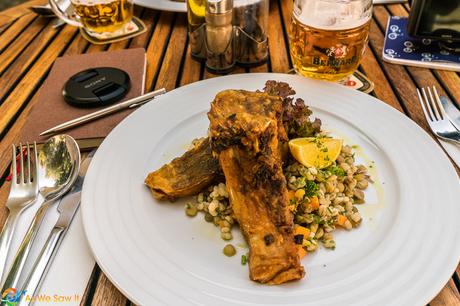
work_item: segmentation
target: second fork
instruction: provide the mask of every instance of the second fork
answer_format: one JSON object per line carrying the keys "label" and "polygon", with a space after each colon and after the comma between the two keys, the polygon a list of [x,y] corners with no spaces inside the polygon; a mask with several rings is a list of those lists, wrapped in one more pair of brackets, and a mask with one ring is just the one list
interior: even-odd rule
{"label": "second fork", "polygon": [[427,94],[425,88],[421,88],[422,95],[417,87],[417,92],[419,100],[421,106],[426,119],[432,131],[436,136],[445,140],[460,144],[460,132],[455,128],[447,117],[444,109],[441,103],[440,98],[435,87],[433,87],[433,94],[429,87],[427,87],[428,95]]}

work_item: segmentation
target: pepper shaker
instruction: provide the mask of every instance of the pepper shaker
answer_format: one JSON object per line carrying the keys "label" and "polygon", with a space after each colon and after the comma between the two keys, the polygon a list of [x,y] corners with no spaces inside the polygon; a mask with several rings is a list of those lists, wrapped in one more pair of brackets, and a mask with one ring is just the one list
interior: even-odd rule
{"label": "pepper shaker", "polygon": [[233,15],[233,0],[208,0],[206,4],[205,18],[206,24],[206,46],[207,52],[206,67],[211,71],[215,73],[228,73],[234,66],[235,62],[233,40],[234,32],[232,23]]}

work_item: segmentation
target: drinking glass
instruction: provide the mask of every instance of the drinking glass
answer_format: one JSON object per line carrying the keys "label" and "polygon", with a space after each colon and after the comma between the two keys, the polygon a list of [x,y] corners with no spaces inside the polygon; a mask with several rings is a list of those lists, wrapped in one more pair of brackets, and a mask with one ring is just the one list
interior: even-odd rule
{"label": "drinking glass", "polygon": [[69,15],[67,11],[62,10],[59,6],[56,0],[49,0],[49,2],[53,11],[56,15],[67,23],[74,26],[82,27],[91,32],[101,33],[106,32],[112,32],[118,30],[125,24],[130,21],[133,15],[133,0],[70,0],[75,14]]}
{"label": "drinking glass", "polygon": [[339,80],[353,73],[357,68],[364,53],[367,42],[372,12],[372,0],[295,0],[289,35],[290,53],[294,68],[298,74],[309,77],[333,81]]}

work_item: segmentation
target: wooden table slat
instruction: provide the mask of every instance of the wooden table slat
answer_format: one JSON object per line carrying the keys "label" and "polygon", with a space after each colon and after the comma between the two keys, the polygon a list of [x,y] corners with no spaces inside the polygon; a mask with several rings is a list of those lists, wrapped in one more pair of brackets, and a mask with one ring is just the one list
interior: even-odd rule
{"label": "wooden table slat", "polygon": [[66,26],[61,33],[57,36],[46,50],[34,64],[28,72],[15,87],[14,89],[8,97],[0,106],[0,113],[2,113],[2,117],[0,119],[0,132],[4,133],[9,124],[17,115],[18,111],[23,107],[23,103],[26,103],[29,97],[40,84],[40,80],[44,76],[61,52],[66,46],[68,41],[73,37],[76,32],[76,29],[68,26]]}
{"label": "wooden table slat", "polygon": [[[13,88],[15,88],[20,81],[24,74],[29,73],[30,66],[36,62],[42,51],[47,48],[49,43],[55,36],[59,30],[55,29],[49,25],[42,31],[41,31],[25,49],[22,53],[12,64],[0,79],[0,100],[2,105],[8,97]],[[4,126],[0,126],[0,134],[4,132]],[[40,25],[36,24],[38,28]]]}
{"label": "wooden table slat", "polygon": [[19,37],[23,30],[25,30],[30,23],[37,18],[36,14],[30,13],[24,16],[19,18],[9,27],[1,34],[0,45],[0,52],[3,52],[5,48],[6,47],[15,39]]}
{"label": "wooden table slat", "polygon": [[20,55],[24,53],[24,51],[27,47],[42,30],[46,27],[47,23],[42,19],[36,18],[30,25],[27,30],[9,45],[6,49],[0,56],[0,74],[2,74],[9,65]]}
{"label": "wooden table slat", "polygon": [[157,68],[161,65],[161,61],[163,54],[163,52],[167,45],[167,41],[170,35],[172,28],[174,13],[166,12],[162,12],[158,21],[156,25],[148,46],[146,50],[147,62],[146,78],[145,83],[147,88],[150,90],[154,88],[154,79],[158,69]]}
{"label": "wooden table slat", "polygon": [[172,32],[165,52],[154,88],[157,89],[165,87],[168,92],[174,89],[180,80],[179,72],[182,59],[186,51],[187,30],[186,23],[186,17],[184,14],[176,15],[176,16]]}
{"label": "wooden table slat", "polygon": [[289,56],[287,48],[287,42],[284,37],[281,19],[282,18],[279,13],[280,12],[277,1],[272,1],[270,4],[270,12],[267,32],[270,33],[269,40],[270,64],[272,72],[282,73],[286,73],[290,69]]}
{"label": "wooden table slat", "polygon": [[149,42],[149,40],[153,32],[156,22],[158,21],[159,13],[158,11],[150,10],[144,10],[143,14],[142,15],[142,20],[146,26],[147,29],[146,32],[140,35],[133,38],[130,45],[130,48],[146,48]]}
{"label": "wooden table slat", "polygon": [[191,53],[190,44],[188,44],[187,47],[183,69],[183,70],[180,81],[180,86],[183,86],[200,80],[201,75],[202,67],[204,68],[202,64],[195,60],[191,57]]}
{"label": "wooden table slat", "polygon": [[361,66],[365,74],[374,80],[374,92],[376,97],[384,101],[388,104],[402,112],[404,112],[396,95],[393,89],[391,84],[386,77],[384,72],[379,65],[378,61],[374,55],[372,48],[368,48],[361,62]]}
{"label": "wooden table slat", "polygon": [[124,295],[113,285],[105,275],[105,274],[101,273],[97,282],[97,286],[94,295],[92,299],[91,305],[109,306],[116,305],[125,305],[129,302]]}
{"label": "wooden table slat", "polygon": [[[60,30],[55,29],[48,25],[45,29],[41,31],[23,51],[17,58],[10,58],[6,57],[9,52],[6,52],[0,56],[1,66],[3,65],[3,62],[11,65],[4,73],[0,79],[0,98],[1,104],[7,98],[11,91],[26,73],[28,73],[30,66],[35,62],[42,51],[44,50],[59,31]],[[36,28],[40,28],[43,24],[36,24]],[[4,133],[3,128],[0,128],[0,133]]]}

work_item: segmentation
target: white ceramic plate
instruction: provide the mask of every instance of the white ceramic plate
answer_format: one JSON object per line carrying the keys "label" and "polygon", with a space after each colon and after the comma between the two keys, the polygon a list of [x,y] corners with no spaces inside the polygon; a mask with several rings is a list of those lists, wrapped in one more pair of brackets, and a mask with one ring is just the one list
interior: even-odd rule
{"label": "white ceramic plate", "polygon": [[[188,11],[187,10],[186,5],[185,3],[175,2],[171,0],[135,0],[135,4],[149,8],[161,10],[165,11],[184,12]],[[379,4],[398,3],[403,3],[408,1],[406,0],[375,0],[374,3],[375,5]]]}
{"label": "white ceramic plate", "polygon": [[187,12],[186,3],[177,2],[170,0],[136,0],[133,2],[137,5],[142,6],[149,8],[165,11],[182,12]]}
{"label": "white ceramic plate", "polygon": [[[423,130],[402,114],[371,96],[333,84],[309,80],[295,75],[275,74],[244,74],[211,79],[177,89],[142,107],[117,126],[99,148],[85,179],[82,201],[84,227],[95,258],[106,275],[129,299],[140,305],[301,305],[425,305],[441,290],[457,266],[460,255],[460,229],[458,221],[460,214],[460,187],[457,175],[444,153]],[[315,116],[321,117],[325,128],[344,138],[347,143],[360,145],[358,155],[363,163],[376,162],[372,174],[377,183],[366,192],[367,203],[359,207],[364,220],[359,228],[350,232],[336,231],[336,251],[321,250],[303,260],[308,275],[303,280],[279,286],[266,286],[248,280],[248,267],[240,265],[240,256],[247,251],[238,247],[238,255],[228,259],[222,253],[224,242],[220,240],[218,229],[203,220],[202,216],[192,219],[185,216],[182,201],[171,203],[157,203],[143,184],[146,175],[185,151],[192,139],[206,134],[208,125],[206,114],[216,93],[227,88],[260,90],[268,79],[286,81],[311,105]],[[234,244],[244,241],[237,232]]]}

